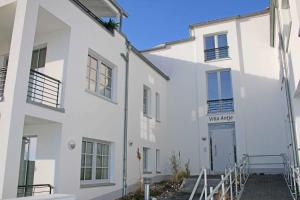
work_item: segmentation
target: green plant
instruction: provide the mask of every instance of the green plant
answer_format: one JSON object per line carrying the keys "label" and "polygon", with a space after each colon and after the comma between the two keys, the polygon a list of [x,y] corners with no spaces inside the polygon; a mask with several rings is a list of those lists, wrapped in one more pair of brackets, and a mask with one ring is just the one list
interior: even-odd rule
{"label": "green plant", "polygon": [[172,152],[170,159],[171,169],[172,174],[171,178],[173,182],[177,182],[177,175],[180,168],[180,163],[179,158],[176,156],[175,152]]}
{"label": "green plant", "polygon": [[118,28],[119,27],[119,23],[118,23],[111,19],[108,20],[110,21],[104,22],[104,26],[110,30],[113,30]]}
{"label": "green plant", "polygon": [[190,160],[189,158],[186,164],[185,162],[185,169],[187,177],[191,176],[190,175]]}
{"label": "green plant", "polygon": [[181,170],[177,172],[179,173],[176,174],[176,181],[177,183],[181,183],[185,177],[186,179],[187,177],[187,172],[185,170]]}

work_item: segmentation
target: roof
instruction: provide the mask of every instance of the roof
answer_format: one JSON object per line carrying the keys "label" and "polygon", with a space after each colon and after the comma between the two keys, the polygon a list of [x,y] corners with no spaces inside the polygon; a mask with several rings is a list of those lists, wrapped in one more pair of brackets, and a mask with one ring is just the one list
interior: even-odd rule
{"label": "roof", "polygon": [[172,45],[179,44],[187,42],[194,41],[195,39],[195,37],[188,37],[190,38],[181,39],[173,41],[167,42],[164,43],[154,47],[140,51],[140,52],[145,53],[151,51],[159,50],[167,48],[168,45]]}
{"label": "roof", "polygon": [[[264,9],[264,10],[248,14],[242,15],[233,16],[219,19],[212,20],[204,22],[197,23],[189,25],[189,28],[192,29],[198,27],[200,27],[215,24],[219,23],[233,20],[246,18],[255,16],[260,15],[266,14],[270,12],[270,8],[269,8]],[[148,52],[165,49],[169,46],[167,45],[174,45],[187,42],[194,41],[195,39],[195,37],[189,37],[189,38],[177,40],[176,41],[166,42],[157,46],[140,51],[143,53]]]}
{"label": "roof", "polygon": [[269,13],[270,12],[270,8],[269,7],[265,9],[264,10],[248,14],[243,15],[239,15],[228,17],[223,18],[219,19],[212,20],[204,22],[197,23],[189,25],[190,28],[201,27],[201,26],[205,26],[218,23],[229,21],[233,20],[246,18],[255,16]]}
{"label": "roof", "polygon": [[125,11],[121,5],[120,7],[120,4],[115,0],[109,0],[119,11],[119,12],[123,14],[123,16],[128,17],[128,14],[126,10]]}

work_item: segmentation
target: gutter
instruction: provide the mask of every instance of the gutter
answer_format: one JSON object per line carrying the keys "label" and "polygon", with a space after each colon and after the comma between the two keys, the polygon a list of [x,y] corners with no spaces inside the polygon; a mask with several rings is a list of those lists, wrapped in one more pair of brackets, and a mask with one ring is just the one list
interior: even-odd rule
{"label": "gutter", "polygon": [[131,48],[129,41],[126,38],[126,55],[122,53],[121,52],[121,57],[123,58],[126,63],[125,68],[125,92],[124,111],[124,129],[123,148],[123,172],[122,191],[122,196],[125,196],[127,193],[127,167],[128,155],[127,151],[128,131],[128,102],[129,76],[129,56]]}

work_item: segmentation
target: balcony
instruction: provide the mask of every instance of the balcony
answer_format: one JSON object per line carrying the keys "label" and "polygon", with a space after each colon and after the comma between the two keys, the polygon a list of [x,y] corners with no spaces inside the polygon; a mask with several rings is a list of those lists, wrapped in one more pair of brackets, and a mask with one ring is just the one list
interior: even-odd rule
{"label": "balcony", "polygon": [[205,57],[205,61],[209,61],[221,59],[230,57],[229,56],[229,46],[224,46],[226,47],[222,47],[211,49],[207,49],[204,51]]}
{"label": "balcony", "polygon": [[212,100],[207,101],[208,107],[208,114],[223,113],[230,112],[234,112],[234,105],[233,98],[228,99]]}
{"label": "balcony", "polygon": [[39,72],[31,69],[30,73],[27,96],[27,101],[39,104],[42,104],[49,107],[57,108],[57,109],[61,108],[59,98],[60,100],[60,94],[61,82],[58,80],[49,76]]}
{"label": "balcony", "polygon": [[2,101],[4,96],[5,81],[6,79],[7,68],[3,67],[4,68],[0,68],[0,101]]}

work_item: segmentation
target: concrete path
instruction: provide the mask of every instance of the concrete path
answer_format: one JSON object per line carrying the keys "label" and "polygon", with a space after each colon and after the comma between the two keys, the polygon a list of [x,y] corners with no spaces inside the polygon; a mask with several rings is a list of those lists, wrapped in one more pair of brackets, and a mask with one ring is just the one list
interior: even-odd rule
{"label": "concrete path", "polygon": [[244,191],[241,197],[241,200],[291,200],[293,199],[291,195],[288,187],[283,176],[281,175],[253,175],[249,177],[248,181],[245,186]]}

